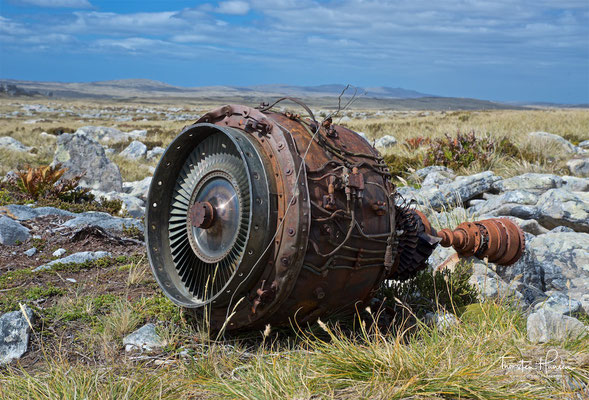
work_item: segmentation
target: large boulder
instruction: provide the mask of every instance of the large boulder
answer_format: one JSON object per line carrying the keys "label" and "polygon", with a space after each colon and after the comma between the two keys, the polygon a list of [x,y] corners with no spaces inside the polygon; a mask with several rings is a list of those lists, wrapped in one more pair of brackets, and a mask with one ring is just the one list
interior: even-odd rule
{"label": "large boulder", "polygon": [[80,134],[61,134],[58,139],[56,151],[54,157],[54,163],[60,163],[69,170],[64,174],[67,179],[79,174],[84,174],[79,185],[107,192],[114,191],[122,192],[122,178],[119,169],[116,164],[109,160],[106,155],[103,147],[96,141]]}
{"label": "large boulder", "polygon": [[164,154],[165,150],[164,148],[157,146],[146,152],[146,158],[148,161],[157,160]]}
{"label": "large boulder", "polygon": [[572,315],[581,312],[582,308],[582,305],[580,301],[571,298],[565,294],[561,292],[554,292],[547,299],[535,305],[534,310],[537,311],[542,310],[542,309],[566,315]]}
{"label": "large boulder", "polygon": [[538,214],[536,218],[542,225],[550,229],[555,227],[564,225],[580,232],[589,232],[589,192],[572,192],[562,189],[552,189],[541,195],[536,206]]}
{"label": "large boulder", "polygon": [[28,152],[32,150],[32,147],[26,146],[24,145],[19,141],[13,138],[8,136],[3,136],[5,137],[0,137],[0,148],[1,148],[13,151],[22,152]]}
{"label": "large boulder", "polygon": [[27,350],[29,341],[31,328],[29,323],[34,323],[34,314],[31,308],[24,306],[24,315],[22,311],[10,312],[0,316],[0,366],[7,364],[14,360],[21,358]]}
{"label": "large boulder", "polygon": [[16,244],[19,242],[21,243],[27,240],[30,236],[29,229],[23,226],[18,222],[6,216],[0,215],[0,245],[7,245],[11,246]]}
{"label": "large boulder", "polygon": [[[551,231],[545,234],[534,237],[526,241],[526,252],[532,253],[532,258],[526,262],[535,265],[541,272],[545,290],[553,290],[566,292],[573,299],[581,300],[589,285],[589,233]],[[505,270],[509,271],[509,267]],[[513,273],[517,273],[517,269]]]}
{"label": "large boulder", "polygon": [[147,146],[139,141],[133,141],[119,154],[125,158],[134,159],[132,160],[140,159],[145,157],[147,152]]}
{"label": "large boulder", "polygon": [[527,319],[527,335],[529,340],[534,343],[544,343],[552,341],[561,342],[568,339],[575,339],[587,334],[587,330],[583,323],[572,317],[564,315],[560,313],[542,309],[529,315]]}

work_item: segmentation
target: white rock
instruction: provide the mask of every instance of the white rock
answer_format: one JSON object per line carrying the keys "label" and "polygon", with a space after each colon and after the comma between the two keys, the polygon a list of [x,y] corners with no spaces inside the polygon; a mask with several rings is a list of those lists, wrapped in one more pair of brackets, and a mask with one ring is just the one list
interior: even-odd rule
{"label": "white rock", "polygon": [[583,323],[575,318],[558,313],[546,310],[540,310],[530,314],[527,319],[527,335],[529,340],[534,343],[544,343],[552,341],[561,342],[570,338],[577,338],[587,334],[587,330]]}
{"label": "white rock", "polygon": [[66,253],[66,249],[60,248],[58,249],[52,253],[52,256],[55,257],[60,257]]}
{"label": "white rock", "polygon": [[3,136],[5,137],[0,137],[0,148],[4,148],[9,150],[21,152],[27,152],[33,149],[31,147],[23,145],[20,141],[8,136]]}
{"label": "white rock", "polygon": [[34,256],[37,252],[37,248],[35,247],[33,247],[24,252],[24,254],[30,257]]}
{"label": "white rock", "polygon": [[571,172],[573,174],[577,176],[584,177],[589,177],[589,156],[584,158],[572,159],[567,162],[567,166]]}
{"label": "white rock", "polygon": [[582,153],[583,149],[574,145],[567,140],[558,135],[550,133],[544,132],[538,131],[540,132],[533,132],[529,133],[529,136],[548,142],[557,143],[565,152],[572,153]]}
{"label": "white rock", "polygon": [[147,153],[147,146],[141,142],[138,141],[134,141],[129,144],[129,146],[123,150],[120,154],[122,156],[131,159],[137,159],[145,157]]}
{"label": "white rock", "polygon": [[7,364],[14,360],[21,358],[27,350],[28,346],[31,329],[29,323],[34,323],[34,313],[29,307],[25,306],[25,316],[21,310],[7,313],[0,316],[0,366]]}
{"label": "white rock", "polygon": [[397,139],[390,135],[385,135],[375,141],[375,147],[380,148],[384,148],[384,149],[392,147],[397,144]]}
{"label": "white rock", "polygon": [[535,311],[544,310],[555,312],[566,315],[574,314],[582,310],[582,305],[580,301],[571,298],[565,294],[561,292],[554,292],[551,296],[539,303],[535,305],[534,309]]}
{"label": "white rock", "polygon": [[138,350],[152,351],[163,346],[163,341],[156,332],[154,324],[149,323],[124,338],[123,343],[127,352]]}

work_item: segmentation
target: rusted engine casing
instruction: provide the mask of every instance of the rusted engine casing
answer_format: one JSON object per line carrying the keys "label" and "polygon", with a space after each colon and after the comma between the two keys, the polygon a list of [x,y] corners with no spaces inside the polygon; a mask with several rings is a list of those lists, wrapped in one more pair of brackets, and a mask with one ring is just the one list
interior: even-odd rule
{"label": "rusted engine casing", "polygon": [[[424,216],[411,209],[395,206],[395,190],[387,168],[379,154],[364,138],[349,129],[331,124],[330,119],[321,123],[291,115],[237,105],[229,105],[207,113],[193,125],[187,126],[169,146],[156,169],[150,189],[146,218],[146,238],[150,263],[156,279],[164,291],[176,304],[208,314],[212,329],[258,328],[267,324],[282,325],[295,318],[298,323],[304,323],[322,316],[353,312],[359,302],[369,300],[385,279],[406,279],[425,267],[425,261],[439,242],[452,243],[452,235],[445,231],[444,239],[432,229]],[[522,242],[515,245],[523,249],[523,235],[518,235]],[[482,228],[476,235],[487,235]],[[508,261],[516,260],[514,252]]]}

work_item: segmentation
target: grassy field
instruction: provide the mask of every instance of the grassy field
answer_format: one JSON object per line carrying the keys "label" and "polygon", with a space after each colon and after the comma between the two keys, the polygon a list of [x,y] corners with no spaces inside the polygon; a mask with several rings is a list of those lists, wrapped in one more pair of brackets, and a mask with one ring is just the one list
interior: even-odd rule
{"label": "grassy field", "polygon": [[[141,245],[113,258],[80,265],[62,265],[53,270],[34,273],[28,267],[0,274],[0,311],[19,310],[19,302],[33,307],[37,315],[29,352],[20,362],[0,370],[0,399],[480,399],[583,399],[578,387],[589,384],[589,340],[576,340],[538,345],[526,340],[525,314],[508,297],[478,303],[467,288],[468,300],[459,289],[469,277],[467,269],[439,281],[428,310],[416,306],[396,292],[386,292],[388,311],[366,309],[345,321],[327,321],[311,326],[285,328],[267,327],[266,331],[218,336],[165,298],[152,277]],[[490,169],[506,177],[530,171],[565,174],[568,156],[555,146],[528,139],[528,132],[543,131],[559,134],[575,143],[589,139],[589,110],[523,110],[519,111],[425,112],[392,111],[377,115],[373,110],[349,110],[346,126],[366,133],[370,141],[387,134],[395,136],[399,143],[385,154],[395,174],[405,180],[415,180],[411,172],[426,165],[430,144],[410,141],[415,138],[441,139],[450,134],[474,132],[488,153],[483,163],[478,159],[456,170],[462,175]],[[61,128],[69,132],[86,125],[114,126],[122,130],[148,129],[148,146],[166,146],[189,121],[166,120],[165,113],[177,105],[159,105],[137,103],[29,101],[49,107],[53,110],[0,119],[0,136],[11,136],[36,149],[30,154],[0,150],[0,175],[26,164],[41,165],[51,163],[57,138],[40,134]],[[122,338],[146,322],[153,322],[166,345],[159,351],[137,355],[124,352]],[[150,165],[115,157],[125,180],[138,180],[148,175]],[[445,311],[456,313],[457,322],[444,328],[426,323],[426,311]],[[25,102],[1,99],[0,115],[20,110]],[[193,105],[177,109],[173,114],[202,114],[211,108]],[[415,291],[424,283],[416,280],[403,289],[405,293]],[[116,121],[116,116],[132,115],[128,121]],[[73,110],[73,114],[60,115],[64,109]],[[38,241],[40,251],[48,244]]]}

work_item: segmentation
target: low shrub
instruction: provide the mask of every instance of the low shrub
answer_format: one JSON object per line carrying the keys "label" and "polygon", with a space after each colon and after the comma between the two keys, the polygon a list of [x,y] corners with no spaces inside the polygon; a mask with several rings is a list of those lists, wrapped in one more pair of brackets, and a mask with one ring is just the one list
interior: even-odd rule
{"label": "low shrub", "polygon": [[497,145],[495,141],[487,138],[478,138],[473,131],[466,134],[457,133],[456,137],[452,137],[447,134],[442,138],[436,138],[430,144],[427,150],[424,160],[424,165],[442,165],[455,170],[462,168],[467,168],[476,161],[484,164],[489,162],[494,154]]}

